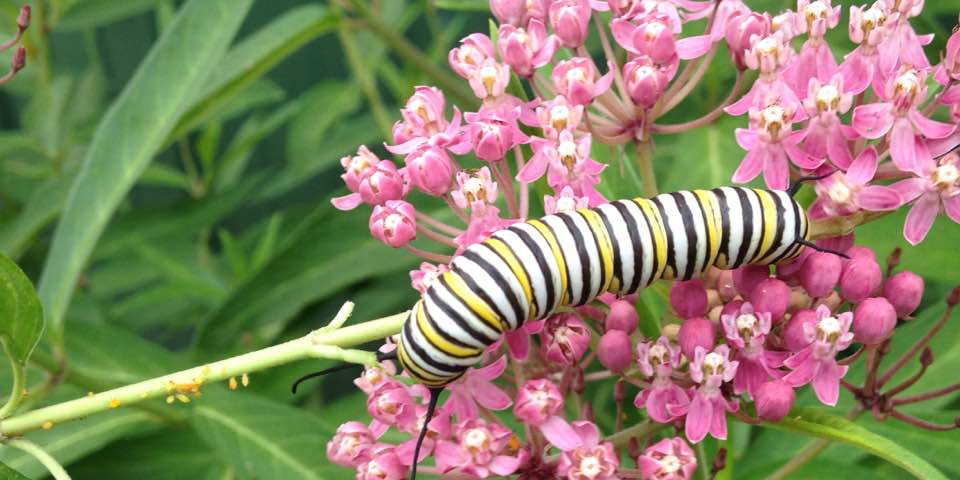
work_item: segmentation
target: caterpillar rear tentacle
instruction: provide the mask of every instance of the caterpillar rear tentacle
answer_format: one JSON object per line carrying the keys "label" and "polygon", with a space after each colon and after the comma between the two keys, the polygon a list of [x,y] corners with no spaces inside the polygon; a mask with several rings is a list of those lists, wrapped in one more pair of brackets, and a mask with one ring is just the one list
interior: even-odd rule
{"label": "caterpillar rear tentacle", "polygon": [[[520,327],[525,321],[546,318],[560,307],[584,305],[606,291],[620,295],[634,294],[658,279],[688,280],[701,274],[712,266],[728,269],[750,264],[770,265],[798,256],[805,246],[828,252],[809,241],[809,221],[803,208],[792,197],[792,192],[733,187],[674,192],[647,199],[622,200],[592,208],[560,213],[512,225],[467,248],[450,262],[449,269],[434,282],[413,307],[400,335],[395,355],[406,372],[416,381],[430,388],[429,409],[416,444],[412,478],[416,477],[417,457],[441,391],[478,361],[487,347],[499,339],[503,332]],[[300,380],[324,374],[319,371]]]}

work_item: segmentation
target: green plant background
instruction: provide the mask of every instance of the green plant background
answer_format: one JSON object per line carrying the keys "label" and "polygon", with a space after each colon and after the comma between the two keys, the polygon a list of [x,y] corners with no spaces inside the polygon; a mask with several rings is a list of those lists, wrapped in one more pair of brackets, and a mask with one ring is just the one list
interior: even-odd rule
{"label": "green plant background", "polygon": [[[446,52],[466,33],[489,30],[485,0],[372,0],[371,19],[319,2],[288,0],[49,0],[33,14],[45,16],[47,33],[35,22],[28,34],[28,68],[0,91],[0,251],[14,259],[37,285],[47,310],[46,333],[28,367],[28,384],[35,388],[55,366],[49,344],[63,338],[70,368],[66,381],[42,402],[57,402],[277,343],[323,325],[348,298],[357,304],[352,322],[403,311],[415,298],[407,272],[418,264],[409,254],[386,247],[369,237],[365,208],[347,214],[333,210],[328,198],[344,193],[338,160],[361,144],[379,146],[401,103],[417,84],[464,84],[446,67]],[[289,385],[298,375],[327,366],[314,360],[251,375],[251,386],[234,391],[211,384],[190,405],[155,400],[29,434],[77,478],[322,479],[353,478],[353,472],[327,464],[324,446],[340,422],[367,419],[364,397],[345,375],[335,375],[290,396]],[[662,190],[724,185],[742,157],[731,132],[745,120],[728,118],[684,135],[659,138],[655,165]],[[927,295],[917,319],[901,327],[894,349],[905,350],[942,311],[942,298],[958,281],[960,227],[941,219],[921,247],[904,249],[902,264],[927,278]],[[728,442],[707,441],[708,452],[724,446],[732,453],[721,478],[762,479],[813,439],[798,429],[785,431],[736,424]],[[950,477],[960,477],[960,431],[928,434],[895,422],[879,423],[865,416],[857,423],[928,460]],[[909,473],[853,445],[834,445],[792,478],[909,478]],[[956,382],[960,357],[960,321],[954,321],[934,340],[936,361],[913,393]],[[723,52],[700,87],[668,121],[699,117],[725,96],[734,75]],[[920,33],[938,33],[927,54],[935,59],[956,20],[957,6],[932,0],[915,24]],[[903,242],[902,212],[860,229],[857,239],[883,256]],[[597,147],[594,155],[612,163],[602,184],[611,197],[636,196],[640,189],[629,161],[622,170],[606,148]],[[946,422],[960,414],[957,395],[918,405],[911,414]],[[31,478],[43,478],[44,467],[21,452],[0,445],[0,461]],[[589,391],[601,426],[612,426],[611,385]],[[366,28],[376,23],[408,39],[423,55],[415,58]],[[19,2],[0,1],[0,32],[12,33]],[[664,307],[659,293],[644,294],[648,330]],[[849,46],[843,26],[831,34],[842,54]],[[747,3],[776,12],[787,3],[766,1]],[[845,395],[834,414],[842,416],[853,401]],[[152,50],[153,69],[136,74]],[[0,369],[0,389],[6,392],[10,373]],[[443,77],[421,67],[431,61]],[[807,392],[799,403],[817,406]]]}

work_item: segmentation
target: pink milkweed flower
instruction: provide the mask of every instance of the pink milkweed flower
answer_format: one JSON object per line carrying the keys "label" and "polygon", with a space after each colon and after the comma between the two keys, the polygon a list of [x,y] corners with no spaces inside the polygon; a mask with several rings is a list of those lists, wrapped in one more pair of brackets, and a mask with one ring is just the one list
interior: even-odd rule
{"label": "pink milkweed flower", "polygon": [[377,389],[393,380],[393,376],[397,374],[397,369],[393,362],[389,361],[385,361],[373,366],[366,366],[360,376],[352,382],[367,395],[372,395]]}
{"label": "pink milkweed flower", "polygon": [[455,427],[454,441],[444,439],[437,442],[435,449],[435,457],[438,469],[445,473],[455,470],[482,478],[493,476],[506,476],[515,472],[522,463],[521,455],[509,455],[510,443],[516,439],[510,430],[496,423],[489,423],[481,419],[472,419],[457,423]]}
{"label": "pink milkweed flower", "polygon": [[327,458],[341,466],[354,468],[371,460],[369,452],[377,440],[367,425],[360,422],[350,421],[339,426],[334,436],[326,445]]}
{"label": "pink milkweed flower", "polygon": [[580,57],[558,62],[554,68],[552,74],[553,83],[558,93],[562,95],[574,105],[588,105],[595,98],[608,90],[613,80],[613,72],[612,68],[604,76],[600,75],[592,59]]}
{"label": "pink milkweed flower", "polygon": [[[764,13],[752,12],[748,10],[736,11],[728,17],[722,32],[735,66],[739,70],[744,70],[748,67],[745,62],[746,51],[751,48],[753,37],[763,38],[769,35],[771,31],[771,22],[769,14]],[[726,2],[717,8],[724,8]]]}
{"label": "pink milkweed flower", "polygon": [[[503,337],[507,344],[508,350],[513,358],[520,361],[526,360],[529,354],[530,342],[530,336],[541,332],[543,328],[545,320],[528,321],[518,328],[504,332]],[[497,347],[491,346],[492,349]]]}
{"label": "pink milkweed flower", "polygon": [[502,356],[499,359],[481,368],[469,368],[461,379],[448,386],[451,394],[445,407],[450,406],[459,419],[473,419],[479,416],[478,404],[485,408],[498,411],[508,408],[512,403],[510,397],[501,389],[492,382],[503,373],[507,365],[507,358]]}
{"label": "pink milkweed flower", "polygon": [[577,433],[561,415],[563,414],[564,399],[556,385],[545,379],[527,380],[519,389],[513,412],[517,419],[522,422],[538,428],[548,441],[562,450],[570,450],[581,444]]}
{"label": "pink milkweed flower", "polygon": [[384,444],[377,444],[371,453],[371,459],[357,468],[356,480],[404,480],[407,476],[408,468],[401,460],[394,450],[393,446]]}
{"label": "pink milkweed flower", "polygon": [[779,33],[785,40],[790,41],[797,37],[800,33],[798,30],[798,13],[791,10],[786,10],[779,14],[772,17],[771,22],[771,31],[774,33]]}
{"label": "pink milkweed flower", "polygon": [[548,215],[565,212],[574,211],[578,209],[589,207],[589,198],[577,196],[574,191],[570,186],[564,186],[557,196],[544,196],[544,212]]}
{"label": "pink milkweed flower", "polygon": [[901,194],[904,202],[913,202],[904,226],[904,237],[913,245],[919,244],[925,237],[931,228],[937,215],[942,209],[952,221],[960,223],[960,157],[956,152],[943,156],[938,161],[928,160],[916,170],[917,177],[900,181],[891,186]]}
{"label": "pink milkweed flower", "polygon": [[691,36],[677,39],[680,32],[679,22],[667,15],[647,14],[636,24],[623,18],[618,18],[611,21],[610,27],[615,39],[624,49],[633,54],[649,56],[655,63],[668,63],[675,57],[686,60],[700,57],[708,51],[714,42],[710,35]]}
{"label": "pink milkweed flower", "polygon": [[505,95],[506,88],[509,84],[511,75],[510,68],[506,65],[498,63],[492,58],[487,58],[476,69],[472,70],[467,78],[470,86],[476,96],[487,101],[492,101]]}
{"label": "pink milkweed flower", "polygon": [[809,344],[789,357],[783,364],[793,370],[782,379],[796,387],[812,382],[814,390],[819,400],[826,405],[835,406],[838,400],[840,379],[846,374],[848,367],[839,365],[836,359],[836,354],[845,349],[852,343],[854,335],[850,330],[853,317],[853,312],[845,312],[833,317],[828,307],[821,305],[816,309],[816,323],[807,323],[803,325],[804,335]]}
{"label": "pink milkweed flower", "polygon": [[617,474],[620,465],[618,456],[611,442],[601,442],[598,427],[589,421],[574,421],[572,426],[579,438],[579,446],[563,452],[557,467],[557,472],[564,478],[571,480],[616,480],[620,478]]}
{"label": "pink milkweed flower", "polygon": [[490,10],[500,23],[505,23],[520,27],[526,25],[530,19],[535,18],[545,22],[547,17],[549,0],[490,0]]}
{"label": "pink milkweed flower", "polygon": [[850,40],[860,45],[846,56],[840,69],[850,93],[859,94],[872,84],[875,90],[879,92],[883,90],[883,80],[896,68],[897,53],[880,48],[891,32],[887,26],[887,15],[880,2],[875,2],[869,9],[864,6],[850,6],[849,33]]}
{"label": "pink milkweed flower", "polygon": [[748,152],[733,176],[732,181],[738,183],[747,183],[763,172],[765,181],[769,188],[783,190],[789,186],[789,162],[803,169],[812,170],[818,167],[824,162],[823,158],[817,159],[810,157],[797,146],[807,132],[790,130],[796,114],[792,107],[774,103],[760,110],[750,109],[750,129],[739,129],[735,131],[737,143]]}
{"label": "pink milkweed flower", "polygon": [[426,144],[410,153],[406,158],[406,170],[414,187],[427,194],[437,196],[441,196],[447,193],[452,186],[455,167],[453,161],[444,148],[434,147]]}
{"label": "pink milkweed flower", "polygon": [[766,337],[770,332],[772,326],[771,315],[767,312],[755,312],[753,306],[749,303],[743,303],[738,313],[720,316],[728,343],[736,349],[735,358],[739,363],[734,381],[734,391],[737,395],[746,390],[754,397],[762,385],[770,378],[779,378],[784,374],[776,369],[781,366],[786,357],[784,352],[771,351],[766,349],[765,344]]}
{"label": "pink milkweed flower", "polygon": [[521,77],[530,77],[539,68],[550,62],[560,43],[555,35],[548,35],[546,27],[543,22],[537,19],[531,19],[525,28],[521,28],[508,24],[500,24],[498,36],[498,47],[501,58],[508,65]]}
{"label": "pink milkweed flower", "polygon": [[721,384],[732,381],[737,374],[738,362],[729,360],[729,346],[720,344],[711,353],[699,346],[690,367],[690,378],[699,385],[694,391],[692,400],[687,405],[673,408],[671,414],[686,414],[685,427],[685,434],[688,440],[694,443],[701,442],[708,432],[716,439],[726,439],[727,431],[726,412],[735,411],[740,407],[737,401],[728,401],[720,390]]}
{"label": "pink milkweed flower", "polygon": [[808,33],[808,38],[804,43],[798,56],[791,64],[786,74],[792,81],[792,86],[800,96],[806,96],[809,80],[813,78],[827,79],[833,76],[838,67],[829,44],[825,41],[824,36],[828,29],[834,28],[839,23],[841,12],[841,6],[832,7],[830,0],[798,0],[798,4],[795,25],[798,33]]}
{"label": "pink milkweed flower", "polygon": [[842,76],[834,75],[828,83],[822,83],[818,78],[810,78],[807,96],[803,101],[803,105],[810,120],[807,127],[802,147],[806,153],[815,158],[827,158],[835,165],[844,169],[849,168],[852,158],[847,142],[857,138],[856,132],[850,127],[843,124],[839,116],[847,112],[852,106],[852,94],[844,93],[844,81]]}
{"label": "pink milkweed flower", "polygon": [[557,140],[563,131],[569,131],[573,132],[581,123],[584,111],[584,106],[571,104],[564,95],[558,95],[553,99],[543,103],[538,106],[535,111],[537,119],[538,125],[543,129],[544,137],[549,140]]}
{"label": "pink milkweed flower", "polygon": [[417,270],[410,271],[411,283],[414,289],[423,295],[437,279],[450,269],[447,265],[434,265],[424,261]]}
{"label": "pink milkweed flower", "polygon": [[944,56],[941,62],[936,68],[934,74],[935,79],[943,85],[948,85],[951,80],[960,81],[960,29],[955,29],[947,42]]}
{"label": "pink milkweed flower", "polygon": [[430,86],[417,86],[413,95],[407,101],[404,107],[400,110],[404,121],[408,126],[407,131],[412,132],[414,136],[430,137],[445,130],[447,126],[447,122],[445,118],[445,97],[440,89]]}
{"label": "pink milkweed flower", "polygon": [[491,40],[488,36],[481,33],[474,33],[460,40],[460,46],[452,49],[448,55],[448,61],[453,71],[465,79],[469,80],[488,59],[495,59],[495,52],[493,44]]}
{"label": "pink milkweed flower", "polygon": [[889,211],[897,209],[904,201],[896,189],[881,185],[870,185],[878,167],[878,156],[872,144],[858,156],[849,166],[846,173],[838,171],[816,183],[817,199],[810,208],[811,217],[816,219],[829,217],[850,215],[861,210],[876,211]]}
{"label": "pink milkweed flower", "polygon": [[659,65],[654,63],[649,57],[641,55],[624,64],[623,71],[625,87],[633,102],[637,105],[647,108],[652,108],[663,95],[671,78],[670,73]]}
{"label": "pink milkweed flower", "polygon": [[432,454],[438,441],[442,439],[451,439],[453,427],[451,420],[451,412],[441,409],[436,411],[427,428],[421,448],[419,457],[415,462],[413,458],[416,447],[416,443],[426,417],[427,406],[421,405],[418,409],[417,421],[406,425],[402,431],[410,434],[411,438],[396,447],[395,452],[405,465],[410,465],[421,462]]}
{"label": "pink milkweed flower", "polygon": [[367,401],[367,411],[376,421],[389,426],[397,426],[415,422],[417,405],[407,386],[394,379],[385,383],[371,394]]}
{"label": "pink milkweed flower", "polygon": [[919,15],[923,8],[924,0],[880,0],[886,7],[886,13],[890,23],[890,34],[882,45],[881,50],[897,57],[901,65],[910,65],[916,68],[927,69],[931,66],[922,48],[932,41],[933,35],[917,35],[910,23],[909,18]]}
{"label": "pink milkweed flower", "polygon": [[467,135],[472,143],[477,158],[490,162],[502,160],[510,150],[519,145],[529,143],[530,139],[519,128],[516,122],[516,115],[514,111],[497,111],[483,108],[480,112],[464,114],[468,124],[466,128]]}
{"label": "pink milkweed flower", "polygon": [[886,136],[890,146],[890,156],[899,170],[910,171],[926,162],[930,155],[923,139],[940,139],[948,136],[955,130],[955,125],[943,123],[929,119],[916,108],[926,97],[926,72],[904,66],[899,75],[891,77],[885,87],[882,97],[885,101],[856,107],[853,113],[852,126],[861,136],[872,139]]}
{"label": "pink milkweed flower", "polygon": [[458,188],[451,192],[451,196],[456,206],[462,209],[468,209],[478,213],[497,201],[498,193],[497,183],[493,181],[489,167],[483,167],[478,170],[472,171],[461,171],[457,173],[456,178]]}
{"label": "pink milkweed flower", "polygon": [[574,49],[583,45],[588,37],[592,9],[589,0],[561,0],[552,2],[549,8],[550,23],[563,46],[569,48]]}
{"label": "pink milkweed flower", "polygon": [[351,210],[361,203],[366,203],[370,205],[380,205],[390,200],[400,200],[410,191],[410,184],[404,169],[397,169],[393,162],[389,160],[382,160],[372,167],[366,169],[355,193],[330,200],[338,210]]}
{"label": "pink milkweed flower", "polygon": [[548,362],[569,366],[578,363],[590,345],[592,337],[592,331],[576,314],[568,313],[560,313],[547,318],[541,336],[541,351]]}
{"label": "pink milkweed flower", "polygon": [[784,80],[782,70],[793,60],[795,53],[786,36],[781,32],[775,32],[765,37],[753,39],[751,48],[745,52],[743,59],[746,66],[761,73],[750,89],[743,97],[725,108],[725,112],[731,115],[737,116],[747,112],[752,108],[763,108],[770,99],[774,99],[786,109],[796,110],[802,105],[796,94]]}
{"label": "pink milkweed flower", "polygon": [[585,135],[576,141],[570,131],[563,131],[556,142],[545,140],[534,140],[533,144],[534,154],[530,161],[517,175],[517,180],[523,183],[532,183],[548,172],[548,184],[555,190],[561,190],[565,186],[570,186],[578,196],[585,196],[589,198],[591,207],[607,202],[594,186],[600,182],[599,175],[606,166],[590,158],[591,144],[591,135]]}
{"label": "pink milkweed flower", "polygon": [[382,205],[375,206],[369,221],[369,229],[375,238],[392,247],[397,248],[405,245],[416,238],[416,224],[415,207],[411,204],[402,200],[391,200]]}
{"label": "pink milkweed flower", "polygon": [[671,438],[665,438],[645,449],[643,453],[637,460],[643,478],[651,480],[690,480],[696,471],[697,461],[695,454],[688,444],[680,436]]}
{"label": "pink milkweed flower", "polygon": [[665,336],[661,336],[656,342],[642,342],[637,345],[638,364],[641,371],[646,377],[652,377],[651,386],[643,390],[635,397],[634,406],[646,408],[651,419],[660,423],[667,423],[676,417],[669,412],[672,407],[687,404],[689,399],[685,391],[673,382],[671,376],[675,368],[680,367],[681,356],[679,348],[671,343]]}

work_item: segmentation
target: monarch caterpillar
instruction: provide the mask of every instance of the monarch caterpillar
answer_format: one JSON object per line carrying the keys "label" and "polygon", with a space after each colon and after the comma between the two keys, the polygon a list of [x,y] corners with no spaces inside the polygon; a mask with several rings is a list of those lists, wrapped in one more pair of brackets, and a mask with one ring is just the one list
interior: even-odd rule
{"label": "monarch caterpillar", "polygon": [[[735,187],[665,193],[649,199],[622,200],[514,224],[467,248],[450,262],[450,269],[433,282],[413,308],[401,331],[396,350],[379,358],[396,359],[413,379],[431,389],[431,398],[413,458],[418,458],[420,446],[443,387],[459,378],[503,332],[520,327],[525,321],[545,318],[562,306],[584,305],[606,291],[622,295],[635,293],[658,279],[689,280],[712,266],[728,269],[750,264],[768,265],[796,257],[804,246],[820,249],[809,241],[809,221],[804,209],[792,198],[799,183],[789,191],[781,191]],[[337,367],[303,377],[300,381],[345,367]],[[416,477],[416,460],[412,477]]]}

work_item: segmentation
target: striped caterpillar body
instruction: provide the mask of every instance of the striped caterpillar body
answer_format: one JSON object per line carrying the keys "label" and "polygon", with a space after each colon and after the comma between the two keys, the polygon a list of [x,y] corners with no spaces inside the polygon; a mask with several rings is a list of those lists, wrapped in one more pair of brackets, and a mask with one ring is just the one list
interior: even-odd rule
{"label": "striped caterpillar body", "polygon": [[750,264],[770,265],[797,256],[808,241],[809,223],[803,208],[785,191],[726,187],[709,190],[680,191],[645,199],[622,200],[592,208],[556,214],[510,226],[467,248],[450,263],[450,269],[433,282],[411,311],[401,333],[396,352],[398,360],[411,377],[427,387],[439,389],[460,377],[504,331],[516,329],[526,321],[548,317],[561,306],[583,306],[605,291],[624,295],[638,292],[657,279],[691,280],[711,266],[728,269]]}

